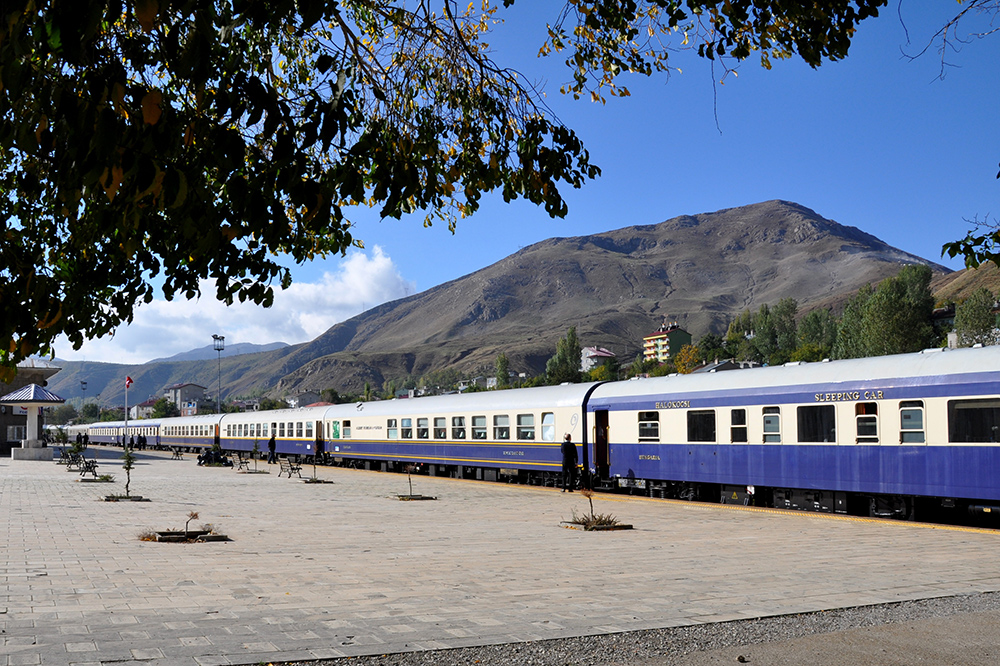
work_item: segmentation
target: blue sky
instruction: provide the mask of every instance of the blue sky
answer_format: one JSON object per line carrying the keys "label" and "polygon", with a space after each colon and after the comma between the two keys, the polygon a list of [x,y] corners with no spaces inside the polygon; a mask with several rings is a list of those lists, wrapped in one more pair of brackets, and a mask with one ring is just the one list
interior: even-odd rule
{"label": "blue sky", "polygon": [[[973,42],[948,55],[947,75],[940,80],[941,59],[934,47],[914,61],[902,55],[918,53],[959,6],[955,3],[909,3],[888,7],[879,18],[862,24],[847,59],[814,70],[796,60],[779,61],[767,72],[752,58],[714,89],[709,63],[684,52],[671,61],[683,70],[668,77],[628,77],[622,81],[632,92],[630,99],[609,98],[605,106],[560,95],[558,89],[570,76],[558,57],[535,58],[548,21],[555,20],[560,2],[523,1],[501,14],[506,20],[492,39],[496,60],[542,83],[552,110],[581,136],[603,176],[566,196],[571,210],[565,219],[550,219],[543,210],[521,201],[506,205],[499,196],[484,197],[480,213],[461,222],[454,236],[443,225],[424,229],[421,218],[380,221],[373,211],[355,217],[355,235],[364,241],[366,250],[293,268],[294,291],[278,294],[271,313],[247,306],[227,309],[207,297],[192,303],[156,303],[139,308],[135,323],[112,338],[88,342],[78,353],[63,343],[55,351],[62,359],[138,363],[211,343],[211,333],[226,334],[228,342],[302,342],[366,308],[438,285],[489,265],[530,244],[552,237],[583,235],[774,199],[795,201],[834,221],[864,230],[901,249],[958,270],[964,265],[941,257],[941,244],[963,237],[972,226],[967,220],[1000,216],[998,93],[1000,36]],[[985,19],[964,24],[965,32],[984,28]]]}

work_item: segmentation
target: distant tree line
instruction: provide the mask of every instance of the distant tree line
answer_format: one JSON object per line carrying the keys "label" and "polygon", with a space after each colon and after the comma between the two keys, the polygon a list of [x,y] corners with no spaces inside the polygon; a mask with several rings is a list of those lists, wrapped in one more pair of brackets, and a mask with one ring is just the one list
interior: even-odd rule
{"label": "distant tree line", "polygon": [[[612,356],[585,372],[581,371],[582,349],[575,327],[570,327],[565,336],[557,341],[554,355],[547,361],[544,375],[512,380],[509,357],[503,352],[497,355],[492,368],[496,388],[525,387],[589,381],[605,381],[640,375],[658,376],[676,373],[686,374],[705,364],[727,359],[773,366],[789,362],[855,358],[912,352],[945,344],[948,333],[953,330],[959,347],[1000,344],[1000,321],[996,315],[997,296],[982,286],[960,303],[955,304],[954,328],[940,326],[934,320],[935,301],[930,289],[931,269],[924,265],[910,265],[874,286],[865,285],[847,302],[839,318],[828,308],[815,309],[798,318],[798,302],[788,297],[773,305],[764,304],[755,312],[745,310],[730,322],[725,336],[708,333],[695,344],[685,346],[664,363],[644,359],[641,354],[625,368]],[[461,385],[465,391],[485,391],[485,377],[492,369],[485,367],[464,373],[452,368],[385,380],[379,389],[367,382],[362,393],[343,392],[328,387],[321,392],[322,401],[336,404],[392,399],[402,391],[435,394],[457,391]],[[79,411],[69,403],[51,410],[51,422],[57,424],[124,419],[122,407],[100,410],[95,403],[85,403]],[[180,415],[176,405],[163,397],[154,404],[153,419]],[[288,408],[287,401],[265,397],[258,399],[261,411]],[[237,411],[233,404],[223,404],[223,411]]]}
{"label": "distant tree line", "polygon": [[775,365],[787,362],[858,358],[912,352],[944,345],[951,330],[956,334],[958,346],[998,344],[998,323],[995,294],[981,287],[959,304],[946,303],[938,305],[955,305],[954,329],[938,324],[934,320],[935,302],[930,286],[932,272],[926,265],[910,265],[874,286],[864,285],[847,303],[839,319],[828,309],[815,309],[797,319],[798,303],[792,298],[783,299],[774,305],[763,304],[757,312],[745,311],[730,322],[725,337],[709,333],[694,345],[686,346],[664,364],[638,358],[628,369],[628,375],[686,373],[703,364],[725,359]]}

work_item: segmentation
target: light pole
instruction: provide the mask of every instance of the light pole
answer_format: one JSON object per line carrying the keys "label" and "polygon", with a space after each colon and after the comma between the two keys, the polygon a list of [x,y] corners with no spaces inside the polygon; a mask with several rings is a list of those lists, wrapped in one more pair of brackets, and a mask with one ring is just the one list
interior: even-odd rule
{"label": "light pole", "polygon": [[221,353],[224,349],[225,345],[225,337],[223,336],[213,334],[214,348],[218,353],[219,362],[219,381],[217,397],[217,413],[221,415]]}

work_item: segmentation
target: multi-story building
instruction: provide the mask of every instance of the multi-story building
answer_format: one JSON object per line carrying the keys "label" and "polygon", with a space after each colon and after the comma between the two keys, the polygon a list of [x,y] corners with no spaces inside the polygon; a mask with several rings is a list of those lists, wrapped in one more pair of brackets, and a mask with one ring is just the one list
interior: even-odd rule
{"label": "multi-story building", "polygon": [[592,347],[583,347],[581,353],[581,372],[587,372],[598,365],[608,363],[615,359],[616,355],[609,350],[601,347],[594,346]]}
{"label": "multi-story building", "polygon": [[661,325],[654,334],[643,338],[643,360],[654,360],[661,363],[678,353],[683,346],[692,344],[692,335],[680,328],[676,321],[668,324]]}
{"label": "multi-story building", "polygon": [[187,416],[194,415],[198,413],[197,407],[198,403],[206,399],[205,394],[206,387],[191,383],[181,383],[172,385],[164,388],[163,397],[172,402],[177,406],[180,411],[182,416]]}
{"label": "multi-story building", "polygon": [[154,410],[156,399],[151,398],[144,402],[130,407],[129,414],[129,419],[134,420],[147,419],[151,417]]}

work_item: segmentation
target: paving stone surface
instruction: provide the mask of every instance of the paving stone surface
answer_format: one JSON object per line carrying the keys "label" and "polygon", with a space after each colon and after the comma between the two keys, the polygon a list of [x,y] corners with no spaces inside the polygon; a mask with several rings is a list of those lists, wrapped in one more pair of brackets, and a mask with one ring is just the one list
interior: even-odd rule
{"label": "paving stone surface", "polygon": [[[401,502],[395,496],[411,492],[404,475],[320,467],[315,474],[331,483],[313,484],[278,476],[278,465],[257,464],[271,474],[243,474],[228,468],[198,468],[193,455],[173,461],[167,453],[139,452],[129,490],[152,501],[105,503],[104,495],[125,493],[119,450],[89,448],[115,483],[85,483],[56,462],[0,460],[0,666],[144,662],[156,666],[201,666],[315,659],[525,641],[673,626],[1000,590],[1000,567],[995,566],[1000,534],[986,531],[603,495],[593,498],[597,513],[613,513],[636,529],[589,534],[560,525],[574,511],[589,512],[585,497],[550,489],[414,476],[413,492],[437,497],[435,501]],[[209,522],[232,539],[226,543],[158,543],[139,540],[142,532],[182,528],[193,511],[192,529]]]}

